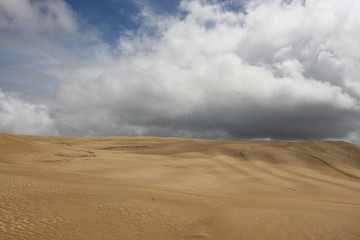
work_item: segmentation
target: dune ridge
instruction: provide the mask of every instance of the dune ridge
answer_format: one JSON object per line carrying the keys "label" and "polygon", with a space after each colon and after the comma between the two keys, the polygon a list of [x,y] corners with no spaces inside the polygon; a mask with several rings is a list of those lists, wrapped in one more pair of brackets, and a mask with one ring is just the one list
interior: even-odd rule
{"label": "dune ridge", "polygon": [[0,134],[0,239],[197,239],[360,239],[360,229],[358,225],[360,218],[360,146],[340,141],[249,141],[188,139],[149,137],[122,137],[86,138],[52,137]]}

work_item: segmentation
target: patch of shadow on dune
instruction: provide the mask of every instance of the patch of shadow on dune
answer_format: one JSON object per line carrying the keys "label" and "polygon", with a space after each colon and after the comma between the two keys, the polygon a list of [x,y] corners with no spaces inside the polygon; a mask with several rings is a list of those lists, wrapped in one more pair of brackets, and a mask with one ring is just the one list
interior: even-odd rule
{"label": "patch of shadow on dune", "polygon": [[135,149],[133,150],[140,149],[149,148],[149,146],[145,145],[129,145],[127,146],[114,146],[102,148],[99,150],[122,150]]}
{"label": "patch of shadow on dune", "polygon": [[96,157],[96,153],[91,151],[87,151],[84,153],[58,153],[54,155],[57,156],[69,158],[77,158],[92,157]]}
{"label": "patch of shadow on dune", "polygon": [[346,176],[357,179],[360,179],[360,176],[357,176],[353,174],[349,173],[346,171],[342,169],[321,158],[310,154],[306,154],[312,158],[317,160],[328,166],[338,172]]}

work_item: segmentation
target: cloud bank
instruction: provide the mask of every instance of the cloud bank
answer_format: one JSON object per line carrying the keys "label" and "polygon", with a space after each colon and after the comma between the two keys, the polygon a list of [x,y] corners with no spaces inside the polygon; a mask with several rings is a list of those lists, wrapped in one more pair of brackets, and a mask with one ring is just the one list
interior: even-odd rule
{"label": "cloud bank", "polygon": [[0,60],[1,77],[0,82],[0,131],[7,132],[75,136],[145,135],[205,138],[276,139],[346,139],[360,144],[360,14],[360,2],[356,0],[318,0],[298,1],[256,0],[244,2],[240,11],[229,7],[230,2],[202,1],[181,1],[177,16],[161,15],[145,8],[138,17],[142,27],[122,35],[114,47],[99,38],[95,29],[84,25],[74,11],[64,1],[12,1],[0,0],[0,50],[3,54]]}

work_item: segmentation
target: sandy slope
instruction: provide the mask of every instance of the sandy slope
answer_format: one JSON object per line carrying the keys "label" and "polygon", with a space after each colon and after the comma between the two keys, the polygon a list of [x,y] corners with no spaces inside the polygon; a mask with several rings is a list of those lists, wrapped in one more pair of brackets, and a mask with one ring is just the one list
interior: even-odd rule
{"label": "sandy slope", "polygon": [[62,239],[102,239],[106,240],[119,239],[280,239],[360,239],[360,147],[344,142],[311,141],[293,142],[231,141],[215,141],[144,137],[73,138],[23,136],[0,134],[0,239]]}

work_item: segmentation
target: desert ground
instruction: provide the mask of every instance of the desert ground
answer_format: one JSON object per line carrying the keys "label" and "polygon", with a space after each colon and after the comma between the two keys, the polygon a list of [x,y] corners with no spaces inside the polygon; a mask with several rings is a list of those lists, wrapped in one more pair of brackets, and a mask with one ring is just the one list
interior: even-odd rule
{"label": "desert ground", "polygon": [[296,142],[208,140],[144,137],[73,138],[65,137],[47,137],[0,134],[0,240],[44,239],[49,240],[102,239],[106,240],[141,239],[199,239],[294,240],[319,239],[360,240],[360,146],[338,141],[300,141]]}

